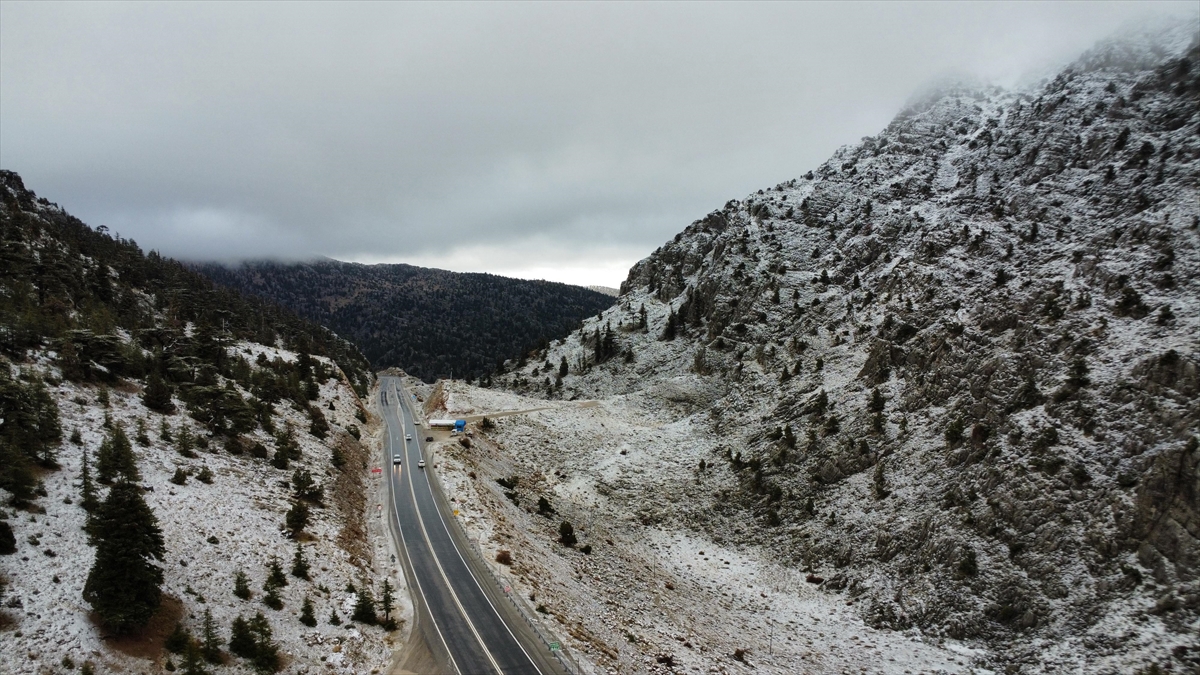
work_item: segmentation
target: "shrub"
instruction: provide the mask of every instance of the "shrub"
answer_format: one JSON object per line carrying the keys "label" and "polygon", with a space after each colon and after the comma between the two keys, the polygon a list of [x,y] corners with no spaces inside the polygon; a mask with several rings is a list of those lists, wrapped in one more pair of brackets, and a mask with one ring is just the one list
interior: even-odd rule
{"label": "shrub", "polygon": [[169,479],[171,483],[181,486],[187,484],[187,474],[182,467],[177,467],[172,477]]}
{"label": "shrub", "polygon": [[513,563],[511,551],[507,550],[499,550],[496,554],[495,558],[496,562],[510,567]]}
{"label": "shrub", "polygon": [[200,482],[207,484],[211,484],[213,480],[213,472],[206,466],[202,466],[196,477]]}
{"label": "shrub", "polygon": [[593,549],[592,545],[588,544],[580,548],[581,553],[590,555]]}
{"label": "shrub", "polygon": [[944,432],[944,438],[951,447],[955,447],[962,442],[964,435],[964,421],[960,418],[955,418],[947,427]]}
{"label": "shrub", "polygon": [[566,546],[571,547],[577,545],[577,540],[573,526],[569,521],[563,521],[558,528],[559,534],[559,542]]}
{"label": "shrub", "polygon": [[548,500],[543,496],[538,497],[538,514],[547,516],[555,513],[554,509]]}

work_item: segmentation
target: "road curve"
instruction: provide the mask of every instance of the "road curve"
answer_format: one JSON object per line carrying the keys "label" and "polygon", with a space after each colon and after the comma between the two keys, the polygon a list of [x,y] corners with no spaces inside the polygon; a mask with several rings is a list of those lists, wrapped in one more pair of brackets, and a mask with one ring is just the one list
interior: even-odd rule
{"label": "road curve", "polygon": [[[556,675],[562,670],[552,666],[542,654],[531,655],[518,636],[525,631],[511,629],[505,620],[512,613],[494,605],[482,586],[492,579],[477,579],[466,559],[466,551],[460,551],[450,531],[452,515],[445,513],[436,499],[425,469],[417,468],[418,462],[424,455],[422,438],[407,405],[406,394],[395,377],[382,377],[380,381],[380,405],[386,425],[383,466],[390,479],[391,508],[399,530],[401,551],[411,568],[414,599],[425,606],[433,626],[426,634],[436,652],[448,654],[446,672],[462,675]],[[393,465],[394,455],[401,455],[401,465]],[[536,646],[527,640],[528,650],[536,650]],[[412,435],[412,441],[405,441],[405,434]]]}

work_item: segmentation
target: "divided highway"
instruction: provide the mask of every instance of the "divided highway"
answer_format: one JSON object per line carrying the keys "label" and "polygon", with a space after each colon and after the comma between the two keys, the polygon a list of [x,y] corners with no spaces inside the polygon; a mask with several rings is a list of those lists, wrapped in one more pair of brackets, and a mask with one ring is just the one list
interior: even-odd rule
{"label": "divided highway", "polygon": [[[416,603],[427,611],[418,611],[417,621],[434,653],[444,653],[447,674],[557,675],[564,672],[557,662],[542,652],[546,649],[502,598],[493,598],[498,592],[489,576],[477,576],[466,551],[460,550],[451,531],[453,517],[436,498],[426,471],[433,471],[432,461],[427,469],[418,468],[418,461],[425,457],[423,435],[414,422],[408,394],[400,387],[398,377],[381,377],[380,402],[386,426],[383,463],[385,475],[390,475],[390,492],[393,523],[398,529],[400,552],[409,565],[411,592]],[[392,463],[395,455],[402,457],[399,466]],[[421,626],[421,618],[427,618],[431,626]]]}

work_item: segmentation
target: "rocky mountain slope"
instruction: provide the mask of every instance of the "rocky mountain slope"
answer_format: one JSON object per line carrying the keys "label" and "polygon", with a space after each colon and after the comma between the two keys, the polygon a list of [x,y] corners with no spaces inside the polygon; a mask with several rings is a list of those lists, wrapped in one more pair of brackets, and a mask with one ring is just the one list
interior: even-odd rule
{"label": "rocky mountain slope", "polygon": [[[7,673],[94,672],[268,672],[285,666],[360,673],[388,663],[391,632],[350,620],[364,588],[380,593],[376,551],[365,530],[367,450],[357,440],[371,429],[359,395],[374,382],[364,358],[344,340],[287,312],[219,288],[180,264],[89,227],[25,188],[18,175],[0,172],[0,435],[0,671]],[[117,531],[102,524],[115,522],[157,528],[160,551],[107,572],[120,583],[93,597],[99,547]],[[149,607],[149,620],[115,624],[108,619],[135,578],[135,568],[147,570],[157,589],[136,594]],[[138,494],[151,523],[113,517],[113,495]],[[250,624],[251,646],[233,641],[239,617]],[[402,619],[410,608],[396,596],[392,617]],[[104,614],[94,597],[117,597]],[[237,573],[246,574],[247,587],[237,595]],[[183,637],[167,638],[177,626],[195,640]],[[272,563],[282,571],[272,582]]]}
{"label": "rocky mountain slope", "polygon": [[[793,569],[817,572],[824,592],[843,595],[868,625],[974,642],[985,647],[974,665],[1016,673],[1072,669],[1127,673],[1149,667],[1200,668],[1200,449],[1200,53],[1193,24],[1103,42],[1052,79],[1025,92],[963,86],[946,87],[913,103],[879,134],[844,149],[806,175],[733,201],[694,223],[631,270],[616,306],[492,381],[515,392],[549,398],[602,398],[606,405],[637,409],[662,432],[609,440],[600,430],[583,440],[541,425],[535,437],[556,439],[570,449],[527,446],[544,488],[562,499],[581,489],[619,507],[591,513],[632,517],[647,527],[695,530],[726,546],[759,546]],[[501,442],[529,442],[527,423],[506,420],[494,434]],[[642,470],[624,464],[639,446],[656,459]]]}
{"label": "rocky mountain slope", "polygon": [[500,362],[553,339],[564,337],[584,319],[612,306],[614,298],[601,292],[561,283],[513,279],[487,274],[466,274],[399,264],[366,265],[324,260],[305,263],[250,262],[230,267],[210,263],[194,267],[221,285],[277,303],[354,341],[377,369],[398,367],[430,381],[438,377],[478,377],[494,371]]}

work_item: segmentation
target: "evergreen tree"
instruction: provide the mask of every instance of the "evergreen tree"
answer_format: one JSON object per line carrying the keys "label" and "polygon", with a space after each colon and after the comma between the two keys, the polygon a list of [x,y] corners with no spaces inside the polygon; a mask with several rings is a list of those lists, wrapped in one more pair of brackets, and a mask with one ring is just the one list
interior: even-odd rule
{"label": "evergreen tree", "polygon": [[274,467],[278,469],[285,470],[289,467],[289,455],[288,450],[284,447],[278,446],[272,458],[271,462]]}
{"label": "evergreen tree", "polygon": [[275,610],[279,610],[283,608],[283,603],[278,593],[278,585],[268,582],[264,587],[263,603],[267,606]]}
{"label": "evergreen tree", "polygon": [[91,517],[100,503],[97,497],[95,487],[91,479],[90,469],[87,452],[85,448],[83,455],[81,473],[81,506],[89,515],[89,522]]}
{"label": "evergreen tree", "polygon": [[885,400],[877,387],[873,389],[870,402],[868,408],[871,412],[883,412],[885,405]]}
{"label": "evergreen tree", "polygon": [[196,456],[193,450],[195,446],[195,438],[186,424],[181,424],[180,430],[176,436],[176,447],[179,453],[186,457],[192,458]]}
{"label": "evergreen tree", "polygon": [[384,612],[385,618],[390,620],[390,613],[393,608],[393,602],[394,598],[393,593],[393,588],[386,577],[383,584],[381,599],[381,608]]}
{"label": "evergreen tree", "polygon": [[209,671],[204,668],[204,660],[201,647],[196,642],[189,639],[186,646],[183,651],[183,659],[181,664],[182,670],[182,675],[209,675]]}
{"label": "evergreen tree", "polygon": [[560,362],[558,372],[559,378],[567,376],[569,369],[567,361],[565,356],[562,356]]}
{"label": "evergreen tree", "polygon": [[159,435],[161,441],[168,443],[173,442],[173,437],[170,426],[164,416],[160,423]]}
{"label": "evergreen tree", "polygon": [[309,565],[305,557],[301,544],[297,541],[291,572],[292,576],[303,579],[309,579]]}
{"label": "evergreen tree", "polygon": [[229,644],[230,652],[237,656],[244,658],[253,658],[255,651],[255,643],[254,636],[251,634],[248,622],[240,615],[233,620],[231,627],[231,634]]}
{"label": "evergreen tree", "polygon": [[150,442],[144,418],[138,418],[135,428],[135,440],[139,446],[146,447],[150,446]]}
{"label": "evergreen tree", "polygon": [[133,454],[131,443],[120,425],[114,425],[112,429],[101,444],[97,458],[97,479],[102,483],[107,484],[116,479],[127,481],[137,481],[141,478],[136,465],[136,460]]}
{"label": "evergreen tree", "polygon": [[333,609],[328,620],[329,624],[337,626],[341,625],[342,621],[339,615],[337,614],[336,609]]}
{"label": "evergreen tree", "polygon": [[279,667],[278,647],[274,643],[272,639],[272,632],[269,622],[262,613],[258,612],[248,623],[248,629],[254,642],[252,660],[254,668],[260,673],[269,673],[277,671]]}
{"label": "evergreen tree", "polygon": [[375,604],[374,599],[369,586],[365,586],[357,592],[357,601],[351,619],[364,624],[373,625],[377,623]]}
{"label": "evergreen tree", "polygon": [[309,517],[309,510],[306,504],[300,501],[295,501],[285,517],[285,525],[290,532],[292,537],[298,536],[303,529],[307,526]]}
{"label": "evergreen tree", "polygon": [[210,609],[206,608],[205,613],[203,633],[203,639],[201,645],[201,652],[205,660],[211,663],[221,663],[221,658],[220,647],[221,641],[218,635],[215,622],[212,616]]}
{"label": "evergreen tree", "polygon": [[[12,377],[10,363],[4,359],[0,364],[0,488],[10,491],[14,505],[22,505],[35,496],[37,483],[32,464],[52,469],[57,468],[56,451],[62,437],[58,406],[42,382],[38,380],[26,383]],[[11,334],[11,327],[6,326],[5,336]]]}
{"label": "evergreen tree", "polygon": [[303,625],[310,627],[315,627],[317,622],[314,615],[314,608],[310,598],[306,595],[303,602],[301,610],[300,621]]}
{"label": "evergreen tree", "polygon": [[116,633],[124,633],[145,625],[159,605],[163,571],[151,560],[162,560],[165,553],[164,541],[155,516],[142,497],[140,488],[128,482],[122,481],[113,486],[103,504],[97,509],[90,534],[96,549],[95,562],[85,583],[83,597],[93,607],[103,624]]}
{"label": "evergreen tree", "polygon": [[235,575],[235,586],[234,593],[236,597],[247,601],[252,595],[249,587],[247,575],[240,568]]}
{"label": "evergreen tree", "polygon": [[287,578],[284,573],[278,558],[273,557],[269,563],[267,578],[264,585],[264,590],[266,590],[266,585],[273,585],[278,587],[282,587],[288,584]]}
{"label": "evergreen tree", "polygon": [[184,629],[181,622],[177,622],[175,627],[171,634],[167,637],[164,643],[164,648],[173,653],[178,654],[182,654],[191,641],[191,637],[188,632]]}
{"label": "evergreen tree", "polygon": [[672,308],[669,314],[663,334],[661,339],[668,341],[674,340],[676,336],[678,319],[675,310]]}

